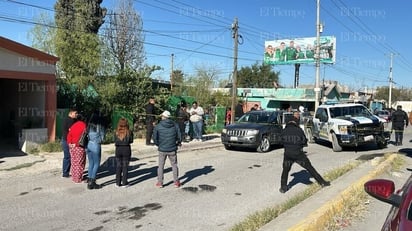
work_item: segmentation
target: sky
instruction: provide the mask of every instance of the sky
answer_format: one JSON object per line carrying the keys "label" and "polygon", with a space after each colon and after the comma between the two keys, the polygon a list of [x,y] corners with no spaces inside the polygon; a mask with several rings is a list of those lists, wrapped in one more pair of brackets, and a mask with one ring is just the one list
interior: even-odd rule
{"label": "sky", "polygon": [[[255,63],[262,64],[265,41],[311,37],[316,37],[316,0],[281,1],[265,0],[222,1],[210,0],[206,1],[194,0],[134,0],[134,8],[142,16],[145,39],[146,64],[162,66],[162,70],[154,73],[154,78],[168,80],[172,69],[172,54],[173,56],[173,70],[182,70],[186,76],[196,75],[196,68],[216,70],[218,80],[229,80],[233,72],[234,64],[234,43],[232,25],[236,17],[239,25],[238,50],[238,70],[242,67],[249,67]],[[336,62],[332,64],[321,64],[320,69],[320,81],[337,81],[353,90],[368,90],[383,86],[389,86],[389,77],[392,76],[395,88],[412,88],[410,73],[412,73],[412,47],[410,41],[411,34],[408,23],[412,21],[412,13],[402,0],[383,1],[360,0],[320,0],[320,21],[323,26],[322,36],[336,36]],[[0,0],[0,35],[31,47],[31,42],[28,38],[28,32],[35,26],[35,18],[43,12],[54,16],[53,7],[56,1],[46,0]],[[280,86],[293,87],[295,67],[291,65],[275,65],[272,70],[280,72]],[[315,64],[305,64],[300,67],[300,85],[315,84]],[[112,11],[116,4],[116,0],[103,0],[102,6]]]}

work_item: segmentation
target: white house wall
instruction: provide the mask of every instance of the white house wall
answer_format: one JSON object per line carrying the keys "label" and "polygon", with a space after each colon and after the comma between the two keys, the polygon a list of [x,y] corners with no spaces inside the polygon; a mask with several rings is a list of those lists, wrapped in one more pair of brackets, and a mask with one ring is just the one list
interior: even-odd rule
{"label": "white house wall", "polygon": [[48,74],[55,74],[55,66],[46,62],[37,60],[31,57],[24,56],[22,55],[0,47],[0,70],[17,71],[28,72],[32,72]]}

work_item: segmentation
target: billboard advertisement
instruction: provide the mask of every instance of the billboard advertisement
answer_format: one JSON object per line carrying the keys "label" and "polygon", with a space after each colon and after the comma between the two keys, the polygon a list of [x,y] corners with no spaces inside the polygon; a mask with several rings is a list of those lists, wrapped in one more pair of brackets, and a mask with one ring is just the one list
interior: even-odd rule
{"label": "billboard advertisement", "polygon": [[[296,64],[315,63],[315,55],[317,42],[315,37],[305,37],[307,38],[285,39],[279,40],[265,41],[264,64],[277,65],[281,65]],[[335,63],[336,45],[336,37],[332,36],[320,36],[320,63],[326,63],[331,64]]]}

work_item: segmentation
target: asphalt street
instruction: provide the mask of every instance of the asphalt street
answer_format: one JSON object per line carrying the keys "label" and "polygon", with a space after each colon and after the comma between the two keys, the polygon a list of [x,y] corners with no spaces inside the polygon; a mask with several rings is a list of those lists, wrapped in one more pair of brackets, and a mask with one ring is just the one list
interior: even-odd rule
{"label": "asphalt street", "polygon": [[[291,188],[285,195],[278,192],[280,178],[283,149],[276,149],[263,154],[250,150],[227,151],[220,145],[216,148],[201,148],[203,144],[199,143],[186,146],[186,150],[181,150],[178,159],[182,188],[173,188],[170,164],[166,163],[165,188],[155,188],[157,161],[155,148],[148,150],[144,158],[136,155],[131,164],[130,171],[130,188],[117,188],[114,184],[113,157],[109,154],[103,159],[97,182],[105,186],[99,190],[87,190],[85,184],[73,184],[70,179],[60,178],[59,161],[40,163],[29,168],[11,171],[0,171],[1,198],[0,221],[2,225],[0,230],[177,230],[226,230],[256,211],[283,203],[304,189],[314,181],[300,166],[294,165],[290,173],[289,184]],[[305,149],[313,165],[321,174],[357,159],[368,161],[389,152],[396,152],[400,149],[409,150],[411,134],[407,129],[403,148],[391,145],[381,151],[372,145],[356,149],[348,149],[338,153],[332,152],[329,144],[311,144]],[[331,188],[339,186],[339,179],[332,182]],[[43,171],[30,169],[39,168],[43,165]]]}

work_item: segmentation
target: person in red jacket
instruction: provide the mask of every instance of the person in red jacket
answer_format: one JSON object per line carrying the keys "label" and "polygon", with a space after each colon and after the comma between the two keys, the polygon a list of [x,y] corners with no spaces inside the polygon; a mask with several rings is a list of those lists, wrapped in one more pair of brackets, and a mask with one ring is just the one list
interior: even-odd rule
{"label": "person in red jacket", "polygon": [[78,119],[69,129],[67,137],[67,142],[69,146],[70,153],[71,159],[71,169],[72,181],[76,183],[80,183],[82,182],[84,167],[85,169],[86,158],[85,147],[81,147],[79,144],[79,141],[82,134],[86,129],[86,124],[82,115],[78,115]]}

